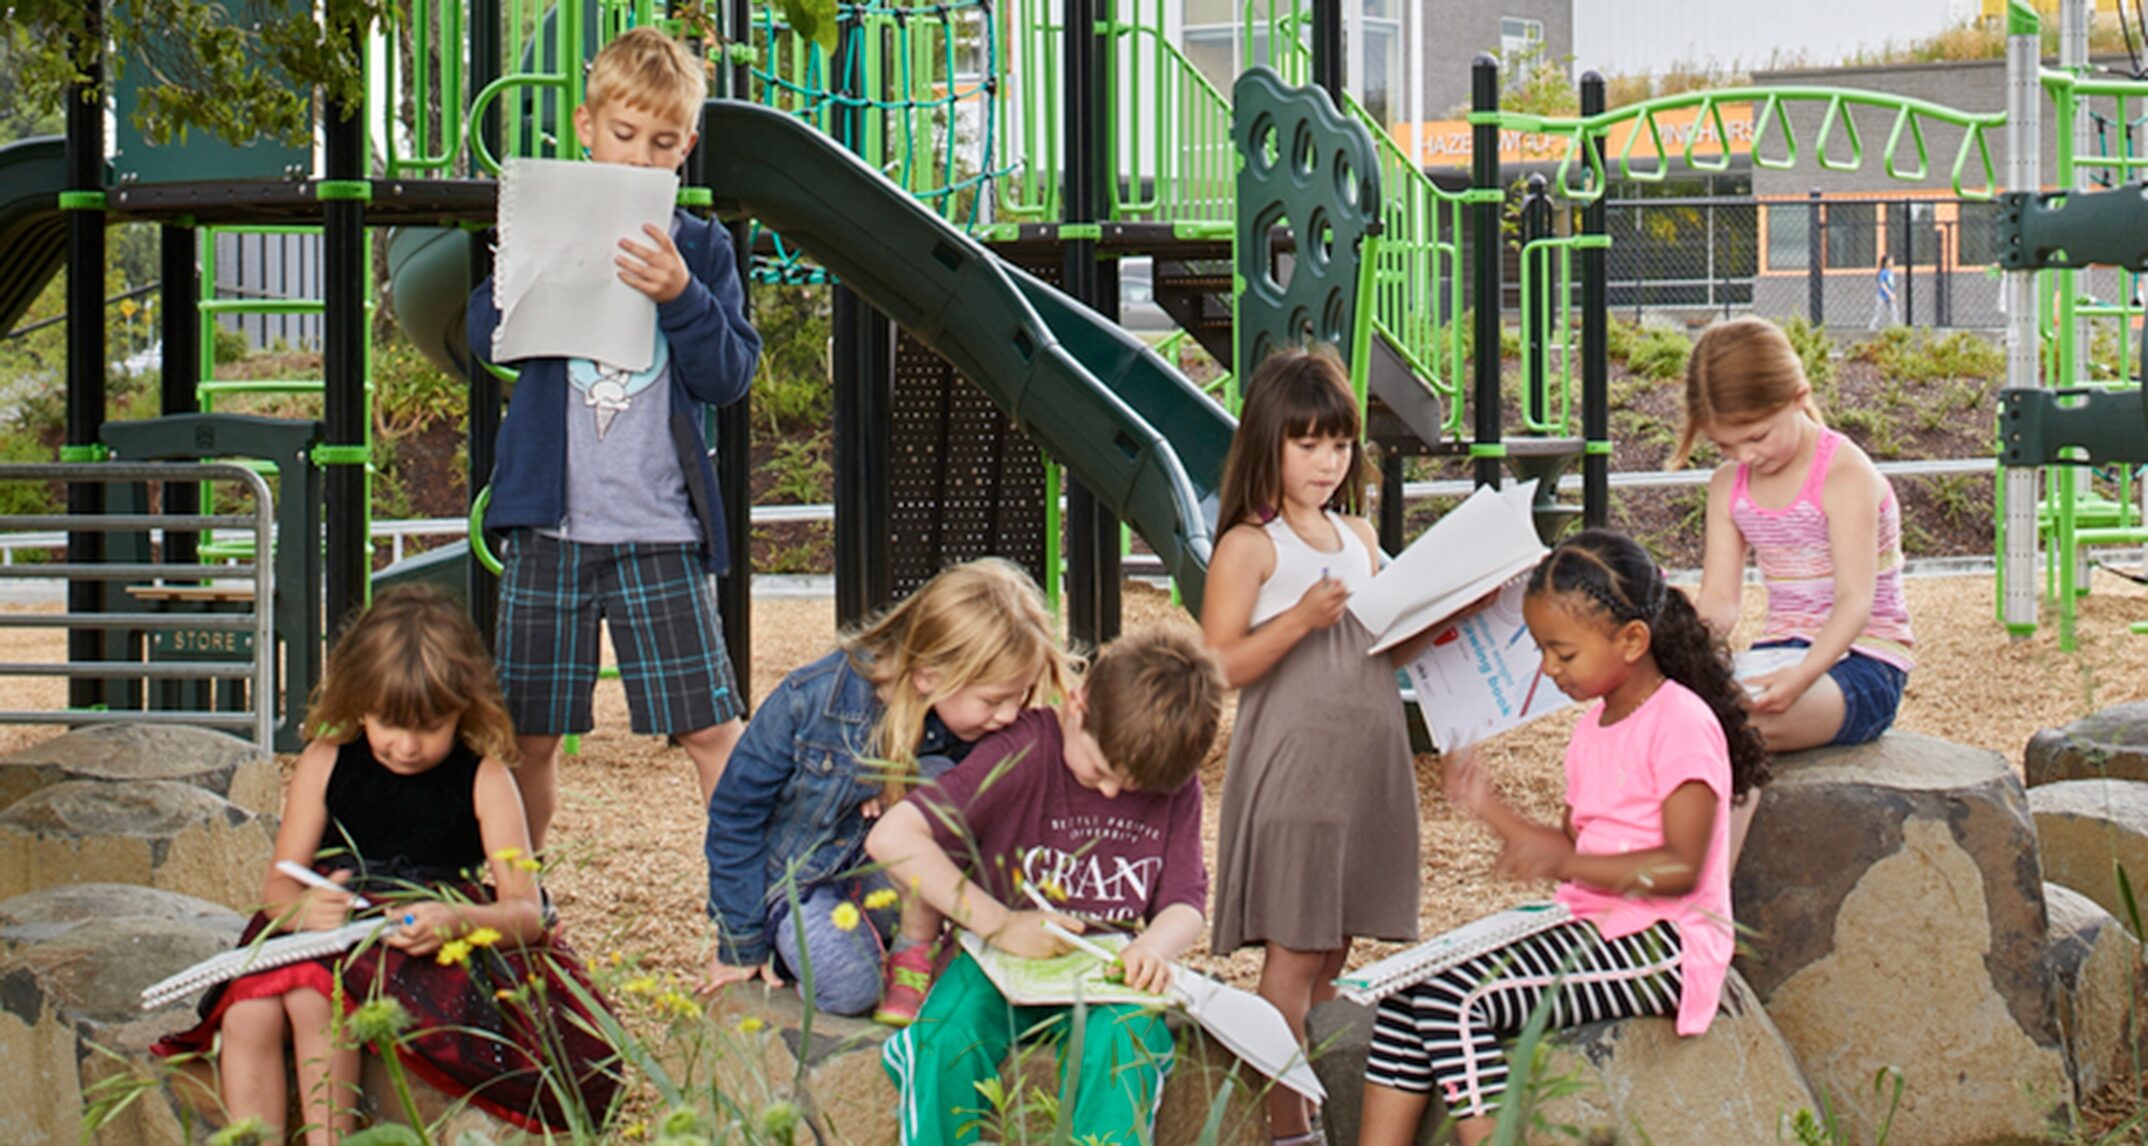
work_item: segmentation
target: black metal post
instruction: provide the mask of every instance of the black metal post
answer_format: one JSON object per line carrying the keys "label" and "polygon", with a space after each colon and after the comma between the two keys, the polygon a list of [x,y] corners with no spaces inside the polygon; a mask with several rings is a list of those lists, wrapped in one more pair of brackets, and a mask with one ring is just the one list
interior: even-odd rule
{"label": "black metal post", "polygon": [[[201,378],[197,234],[193,227],[165,224],[159,227],[160,255],[160,411],[165,416],[197,412],[198,408],[197,386]],[[199,487],[191,483],[164,483],[164,511],[182,516],[199,512]],[[163,560],[175,563],[196,561],[198,534],[166,530]]]}
{"label": "black metal post", "polygon": [[856,626],[893,598],[890,526],[892,513],[886,478],[892,461],[892,387],[895,335],[891,322],[847,288],[838,285],[832,295],[834,455],[841,460],[834,478],[836,614],[839,627]]}
{"label": "black metal post", "polygon": [[[490,483],[495,462],[497,437],[503,414],[501,381],[472,354],[466,356],[467,411],[466,440],[466,495],[471,506]],[[480,91],[499,78],[504,66],[500,33],[501,19],[500,0],[469,0],[469,91]],[[467,561],[466,586],[471,615],[489,647],[496,639],[499,584],[497,575],[475,559]],[[472,126],[492,155],[500,154],[499,101],[486,104],[481,118]],[[476,241],[469,245],[469,282],[483,283],[493,270],[490,242]]]}
{"label": "black metal post", "polygon": [[1815,188],[1809,192],[1808,222],[1808,319],[1814,327],[1823,325],[1825,316],[1824,281],[1825,247],[1825,217],[1821,190]]}
{"label": "black metal post", "polygon": [[[703,432],[713,429],[715,467],[720,500],[726,506],[725,531],[729,565],[717,582],[718,605],[742,705],[750,709],[752,672],[752,422],[750,397],[716,410]],[[753,315],[752,260],[748,222],[742,218],[728,225],[742,297],[742,313],[750,321]],[[750,84],[749,66],[741,56],[722,69],[721,90],[744,99]],[[747,2],[732,0],[727,21],[734,30],[751,27]],[[700,172],[710,151],[702,145],[687,166],[695,186],[709,186],[708,178]]]}
{"label": "black metal post", "polygon": [[[839,282],[832,290],[833,451],[840,460],[833,484],[836,621],[843,627],[860,623],[893,600],[891,510],[885,477],[891,467],[895,333],[891,322]],[[858,82],[852,66],[853,36],[843,35],[831,69],[844,90],[855,96]],[[839,103],[834,111],[833,135],[854,147],[860,112],[851,104]],[[745,0],[736,0],[736,8],[743,14]]]}
{"label": "black metal post", "polygon": [[[1528,338],[1522,365],[1528,417],[1541,419],[1547,415],[1546,373],[1550,327],[1549,318],[1553,302],[1553,285],[1547,273],[1536,278],[1528,295],[1520,300],[1523,320],[1527,326]],[[1547,191],[1547,180],[1541,173],[1532,173],[1527,180],[1520,215],[1522,259],[1529,259],[1528,245],[1553,234],[1551,203]]]}
{"label": "black metal post", "polygon": [[1312,83],[1327,93],[1340,111],[1344,82],[1343,45],[1344,39],[1341,0],[1313,0],[1312,53]]}
{"label": "black metal post", "polygon": [[[77,459],[91,455],[104,420],[106,401],[104,278],[106,254],[105,218],[100,203],[90,198],[103,192],[104,152],[101,46],[83,76],[69,87],[66,112],[65,168],[68,192],[82,197],[67,214],[67,344],[66,451],[63,456]],[[105,488],[99,483],[79,482],[66,486],[69,515],[97,515],[105,510]],[[67,638],[69,661],[105,660],[102,631],[70,629]],[[99,581],[71,580],[68,584],[68,610],[77,614],[100,611],[103,596]],[[104,548],[101,533],[68,533],[67,554],[69,563],[90,564],[101,561]],[[70,706],[86,708],[104,701],[102,682],[71,677],[68,690]],[[89,3],[85,35],[92,44],[102,45],[102,3]]]}
{"label": "black metal post", "polygon": [[[1099,112],[1106,89],[1103,80],[1108,48],[1097,28],[1100,12],[1098,0],[1065,0],[1063,107],[1064,153],[1063,224],[1094,229],[1105,201],[1103,151],[1107,126]],[[1070,636],[1079,641],[1099,645],[1117,634],[1120,622],[1119,526],[1115,514],[1077,481],[1067,482],[1064,542],[1068,566],[1065,598]],[[1103,276],[1099,275],[1097,241],[1078,230],[1064,247],[1062,287],[1067,294],[1097,310],[1116,303],[1103,297]]]}
{"label": "black metal post", "polygon": [[[324,445],[355,451],[363,447],[367,438],[364,364],[367,333],[364,307],[369,269],[365,257],[365,203],[349,191],[366,176],[363,104],[344,106],[323,93],[324,182],[322,249],[323,320]],[[366,467],[347,458],[333,458],[324,475],[325,573],[326,589],[324,618],[332,636],[366,602],[370,567]],[[365,50],[362,30],[355,29],[348,49],[361,55]],[[282,544],[306,544],[305,539],[284,539]]]}
{"label": "black metal post", "polygon": [[[1608,407],[1608,252],[1600,247],[1582,250],[1582,424],[1584,441],[1583,480],[1584,526],[1591,528],[1608,526],[1609,419]],[[1581,114],[1586,118],[1603,112],[1606,99],[1605,79],[1599,72],[1585,72],[1580,87]],[[1601,193],[1581,209],[1581,232],[1587,235],[1607,234],[1607,206]],[[1591,135],[1585,146],[1600,149],[1600,139]]]}
{"label": "black metal post", "polygon": [[[1474,370],[1473,401],[1475,418],[1474,475],[1477,485],[1499,488],[1501,428],[1500,390],[1501,358],[1502,245],[1500,230],[1502,201],[1486,201],[1470,205],[1474,270]],[[1497,124],[1482,121],[1472,127],[1472,189],[1501,189]],[[1499,104],[1499,69],[1495,57],[1479,52],[1472,65],[1472,111],[1496,114]]]}
{"label": "black metal post", "polygon": [[1405,508],[1403,493],[1406,478],[1404,458],[1400,451],[1391,447],[1383,447],[1380,452],[1380,493],[1377,528],[1381,547],[1390,554],[1400,553],[1404,546]]}

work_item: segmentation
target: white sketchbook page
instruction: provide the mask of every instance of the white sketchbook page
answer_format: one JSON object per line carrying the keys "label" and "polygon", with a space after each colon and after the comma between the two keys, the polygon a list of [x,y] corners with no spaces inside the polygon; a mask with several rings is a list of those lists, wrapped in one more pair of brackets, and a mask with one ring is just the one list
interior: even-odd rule
{"label": "white sketchbook page", "polygon": [[1519,575],[1507,581],[1494,603],[1448,627],[1406,668],[1428,734],[1439,751],[1448,752],[1568,707],[1574,702],[1541,674],[1541,652],[1521,618],[1527,578]]}
{"label": "white sketchbook page", "polygon": [[1531,510],[1535,481],[1498,490],[1482,487],[1428,529],[1365,586],[1350,596],[1349,609],[1375,638],[1369,653],[1378,653],[1413,636],[1478,599],[1518,573],[1533,567],[1546,551],[1535,530]]}
{"label": "white sketchbook page", "polygon": [[499,195],[499,241],[494,281],[494,301],[501,315],[491,345],[493,361],[505,363],[540,357],[582,358],[631,371],[646,369],[653,361],[656,303],[618,278],[618,241],[628,237],[650,246],[644,223],[668,232],[678,182],[676,172],[603,163],[511,158],[503,167]]}

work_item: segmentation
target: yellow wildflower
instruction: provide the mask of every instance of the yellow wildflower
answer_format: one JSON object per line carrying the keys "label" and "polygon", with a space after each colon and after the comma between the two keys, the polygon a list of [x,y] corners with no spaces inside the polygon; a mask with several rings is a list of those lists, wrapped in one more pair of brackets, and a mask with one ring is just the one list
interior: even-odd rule
{"label": "yellow wildflower", "polygon": [[493,853],[492,859],[500,863],[511,864],[523,857],[525,853],[522,848],[510,846]]}
{"label": "yellow wildflower", "polygon": [[654,992],[658,985],[658,978],[653,975],[644,975],[629,981],[623,985],[622,990],[630,994],[641,994]]}
{"label": "yellow wildflower", "polygon": [[869,893],[864,899],[864,906],[869,910],[881,910],[894,905],[897,901],[899,895],[891,888],[882,888]]}
{"label": "yellow wildflower", "polygon": [[848,900],[835,905],[830,914],[830,921],[838,929],[847,932],[854,930],[859,924],[861,915],[857,906]]}
{"label": "yellow wildflower", "polygon": [[682,1017],[694,1017],[700,1014],[700,1007],[686,994],[675,989],[666,991],[658,1000],[660,1006]]}
{"label": "yellow wildflower", "polygon": [[1069,897],[1067,891],[1055,880],[1046,880],[1039,884],[1041,891],[1050,899],[1056,902],[1065,902]]}
{"label": "yellow wildflower", "polygon": [[463,939],[472,947],[489,947],[497,943],[504,936],[495,929],[488,927],[480,926],[467,934]]}
{"label": "yellow wildflower", "polygon": [[524,858],[515,860],[513,866],[522,871],[534,873],[540,871],[543,866],[541,861],[531,858]]}
{"label": "yellow wildflower", "polygon": [[436,962],[441,965],[467,965],[472,945],[466,939],[456,939],[444,943],[435,954]]}
{"label": "yellow wildflower", "polygon": [[496,1001],[510,1001],[515,997],[515,992],[510,989],[502,988],[495,991],[494,996]]}
{"label": "yellow wildflower", "polygon": [[736,1025],[738,1032],[745,1035],[752,1035],[760,1032],[765,1029],[767,1025],[764,1020],[757,1017],[749,1016],[740,1020]]}

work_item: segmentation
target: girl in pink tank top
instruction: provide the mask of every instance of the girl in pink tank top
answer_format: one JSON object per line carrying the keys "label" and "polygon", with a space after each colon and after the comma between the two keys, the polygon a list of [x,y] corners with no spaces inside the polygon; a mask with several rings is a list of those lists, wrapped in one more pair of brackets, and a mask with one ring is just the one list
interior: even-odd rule
{"label": "girl in pink tank top", "polygon": [[1687,369],[1685,427],[1672,466],[1680,467],[1703,436],[1727,458],[1710,480],[1706,513],[1706,550],[1697,610],[1712,630],[1726,637],[1738,620],[1747,552],[1753,552],[1767,589],[1767,616],[1756,647],[1803,648],[1802,658],[1746,681],[1753,722],[1773,752],[1873,740],[1892,723],[1912,661],[1912,636],[1903,592],[1899,507],[1892,488],[1857,444],[1825,426],[1795,351],[1777,326],[1754,317],[1713,325],[1695,346]]}

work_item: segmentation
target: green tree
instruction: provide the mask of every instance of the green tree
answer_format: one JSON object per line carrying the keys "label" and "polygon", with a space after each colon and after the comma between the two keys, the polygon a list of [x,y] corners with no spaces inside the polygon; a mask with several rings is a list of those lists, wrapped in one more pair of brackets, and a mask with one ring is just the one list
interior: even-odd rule
{"label": "green tree", "polygon": [[[103,31],[107,76],[125,68],[144,69],[155,82],[143,85],[134,121],[153,142],[167,142],[197,128],[234,144],[271,136],[299,146],[313,136],[312,90],[317,87],[343,108],[360,108],[364,97],[363,65],[353,43],[373,24],[396,18],[393,0],[325,0],[323,18],[316,19],[312,4],[277,0],[105,0]],[[79,0],[0,0],[0,42],[6,48],[8,82],[22,105],[9,113],[39,122],[58,113],[71,88],[96,62],[97,40],[90,35],[90,6]]]}

